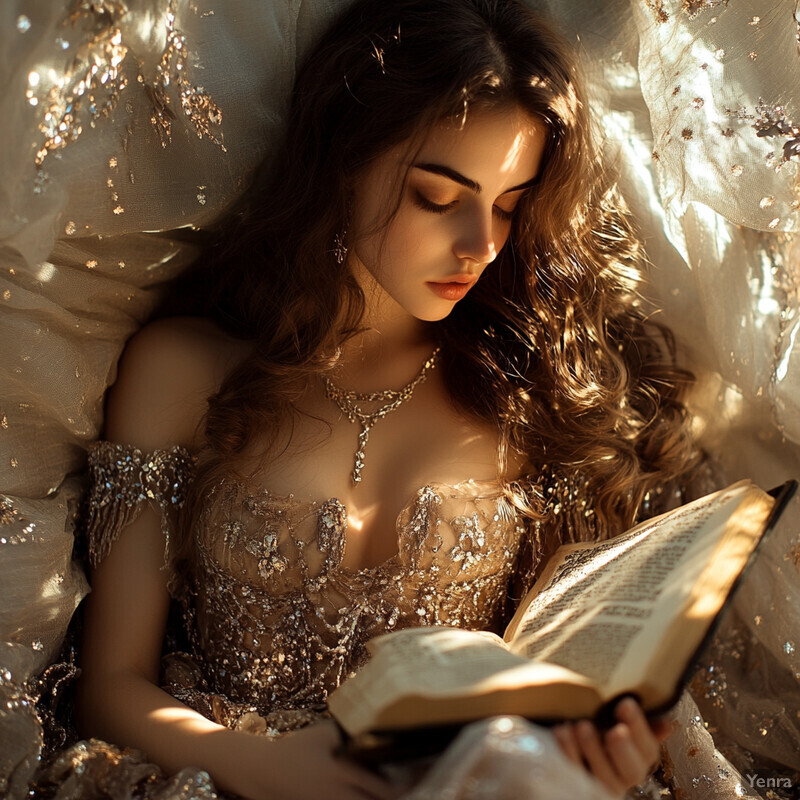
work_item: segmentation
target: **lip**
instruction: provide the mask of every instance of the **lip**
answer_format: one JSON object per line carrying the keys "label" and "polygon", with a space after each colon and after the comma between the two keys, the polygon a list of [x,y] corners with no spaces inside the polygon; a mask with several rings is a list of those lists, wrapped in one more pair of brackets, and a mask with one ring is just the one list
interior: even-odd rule
{"label": "lip", "polygon": [[471,275],[458,274],[449,277],[442,281],[429,281],[425,283],[431,290],[435,294],[442,299],[450,301],[458,301],[462,299],[476,282],[478,277]]}

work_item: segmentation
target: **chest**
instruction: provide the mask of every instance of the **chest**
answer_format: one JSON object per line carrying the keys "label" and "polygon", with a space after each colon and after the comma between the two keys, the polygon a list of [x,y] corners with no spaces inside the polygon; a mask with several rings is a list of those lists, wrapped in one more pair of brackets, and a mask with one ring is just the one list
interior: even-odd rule
{"label": "chest", "polygon": [[[250,483],[278,496],[294,496],[322,501],[336,498],[346,510],[347,545],[342,564],[353,569],[364,568],[381,562],[397,554],[397,518],[422,485],[438,484],[455,485],[471,480],[496,481],[498,434],[490,426],[465,417],[454,409],[438,380],[433,379],[420,386],[411,400],[378,417],[365,427],[360,421],[350,422],[335,403],[326,397],[321,383],[309,386],[295,419],[281,431],[269,457],[250,459]],[[352,477],[358,461],[361,480],[355,484]],[[381,403],[363,406],[370,411],[381,407]]]}

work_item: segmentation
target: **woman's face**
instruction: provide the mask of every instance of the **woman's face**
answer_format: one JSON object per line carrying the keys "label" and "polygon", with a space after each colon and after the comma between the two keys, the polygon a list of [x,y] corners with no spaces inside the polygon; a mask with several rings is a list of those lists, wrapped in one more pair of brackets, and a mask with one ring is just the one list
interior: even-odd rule
{"label": "woman's face", "polygon": [[[543,124],[517,108],[472,113],[463,127],[453,122],[443,122],[434,128],[410,164],[406,147],[393,148],[370,165],[356,182],[352,222],[347,238],[350,248],[350,263],[370,304],[396,306],[418,320],[442,320],[465,295],[497,255],[509,237],[512,215],[521,196],[538,174],[546,137]],[[398,210],[387,227],[381,225],[395,205],[407,172]]]}

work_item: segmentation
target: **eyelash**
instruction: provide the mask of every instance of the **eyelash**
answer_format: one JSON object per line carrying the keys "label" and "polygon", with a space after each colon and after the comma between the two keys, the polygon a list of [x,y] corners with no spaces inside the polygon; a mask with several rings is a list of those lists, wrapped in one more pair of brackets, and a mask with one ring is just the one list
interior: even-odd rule
{"label": "eyelash", "polygon": [[[437,214],[445,214],[455,206],[456,201],[446,204],[437,204],[430,201],[418,192],[414,192],[414,201],[417,206],[426,211]],[[510,221],[513,217],[513,212],[509,212],[494,205],[494,212],[502,221]]]}

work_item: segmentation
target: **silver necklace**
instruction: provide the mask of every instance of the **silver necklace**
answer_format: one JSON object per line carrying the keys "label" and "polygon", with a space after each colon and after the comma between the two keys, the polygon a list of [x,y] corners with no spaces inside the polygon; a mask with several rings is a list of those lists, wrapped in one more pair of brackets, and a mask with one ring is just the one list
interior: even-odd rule
{"label": "silver necklace", "polygon": [[[353,485],[357,485],[362,480],[361,475],[364,466],[365,450],[370,431],[377,421],[396,409],[404,402],[410,399],[416,387],[425,380],[429,372],[435,365],[440,349],[437,347],[423,365],[416,377],[400,390],[387,390],[370,393],[358,393],[344,390],[333,382],[328,376],[322,375],[326,397],[334,402],[351,423],[359,422],[362,429],[358,436],[358,445],[355,455],[355,464],[352,476]],[[373,403],[382,401],[384,405],[369,413],[360,407],[359,403]]]}

